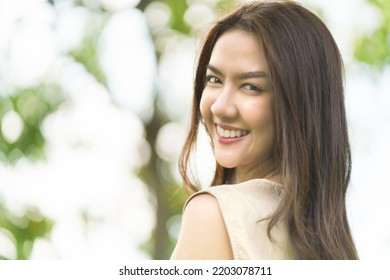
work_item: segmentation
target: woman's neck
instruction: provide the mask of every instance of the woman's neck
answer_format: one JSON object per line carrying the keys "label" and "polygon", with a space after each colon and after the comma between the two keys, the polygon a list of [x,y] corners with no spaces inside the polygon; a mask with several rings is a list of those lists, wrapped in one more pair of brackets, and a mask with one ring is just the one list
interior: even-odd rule
{"label": "woman's neck", "polygon": [[273,156],[253,166],[239,166],[235,168],[235,174],[234,179],[235,183],[239,183],[253,179],[258,179],[262,178],[277,182],[282,184],[281,180],[280,171],[276,166]]}

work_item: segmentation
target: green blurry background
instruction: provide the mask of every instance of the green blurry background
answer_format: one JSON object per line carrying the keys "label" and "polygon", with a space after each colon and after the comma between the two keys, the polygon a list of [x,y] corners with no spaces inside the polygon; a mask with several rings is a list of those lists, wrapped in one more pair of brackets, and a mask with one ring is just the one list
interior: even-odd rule
{"label": "green blurry background", "polygon": [[[177,239],[182,207],[187,196],[181,185],[176,166],[178,153],[186,130],[190,109],[193,68],[197,47],[205,29],[218,16],[230,10],[235,4],[235,0],[127,0],[106,1],[91,0],[13,1],[0,1],[0,259],[32,259],[125,258],[168,259]],[[357,170],[353,175],[349,213],[361,258],[390,257],[390,225],[382,225],[382,232],[374,246],[365,244],[378,232],[364,223],[372,219],[370,209],[380,216],[388,206],[374,195],[365,195],[375,169],[367,169],[374,162],[383,167],[389,161],[382,158],[390,153],[384,140],[389,140],[388,87],[390,55],[390,0],[369,0],[361,1],[315,1],[301,1],[325,20],[338,41],[345,35],[350,39],[339,43],[346,62],[346,72],[352,81],[347,84],[347,104],[350,114],[352,140],[357,162]],[[208,175],[212,173],[212,163],[206,155],[199,163]],[[362,93],[355,95],[354,90],[362,85]],[[374,103],[361,104],[367,99],[375,99]],[[354,17],[350,14],[358,10],[362,13]],[[44,31],[49,33],[50,40],[43,36]],[[206,185],[209,177],[205,176],[202,183]],[[340,20],[347,22],[340,27]],[[378,150],[372,149],[379,142]],[[361,77],[367,82],[362,84]]]}

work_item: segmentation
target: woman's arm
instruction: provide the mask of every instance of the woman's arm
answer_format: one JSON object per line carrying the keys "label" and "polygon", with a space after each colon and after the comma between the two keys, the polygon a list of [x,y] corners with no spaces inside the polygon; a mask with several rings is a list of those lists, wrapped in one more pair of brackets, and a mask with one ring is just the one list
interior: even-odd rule
{"label": "woman's arm", "polygon": [[230,242],[222,215],[216,198],[209,194],[201,194],[192,198],[187,205],[183,214],[181,230],[177,245],[170,259],[193,259],[212,260],[233,259],[233,255]]}

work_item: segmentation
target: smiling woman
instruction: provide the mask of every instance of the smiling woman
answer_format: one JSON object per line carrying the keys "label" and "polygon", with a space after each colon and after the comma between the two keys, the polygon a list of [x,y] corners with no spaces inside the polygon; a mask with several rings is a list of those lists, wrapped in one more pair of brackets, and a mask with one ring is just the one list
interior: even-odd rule
{"label": "smiling woman", "polygon": [[[185,206],[181,232],[172,259],[357,259],[357,254],[346,216],[345,197],[350,178],[351,159],[344,104],[342,61],[337,47],[331,34],[319,18],[297,3],[290,1],[257,1],[245,4],[220,20],[212,27],[203,44],[197,66],[191,125],[180,159],[180,170],[186,187],[197,192],[189,198]],[[211,188],[201,191],[190,179],[190,159],[196,145],[200,122],[204,125],[209,135],[216,162],[216,169]]]}

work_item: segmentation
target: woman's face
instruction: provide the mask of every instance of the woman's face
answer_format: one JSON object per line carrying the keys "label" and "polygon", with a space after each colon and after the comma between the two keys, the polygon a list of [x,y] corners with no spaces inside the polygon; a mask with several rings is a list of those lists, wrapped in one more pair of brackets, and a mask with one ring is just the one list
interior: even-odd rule
{"label": "woman's face", "polygon": [[236,168],[236,182],[240,182],[256,178],[267,178],[275,169],[273,154],[273,147],[275,135],[272,100],[273,93],[271,92],[267,64],[262,46],[252,33],[238,30],[226,31],[218,40],[212,52],[206,74],[206,84],[202,94],[200,108],[203,119],[212,141],[216,161],[225,168]]}

